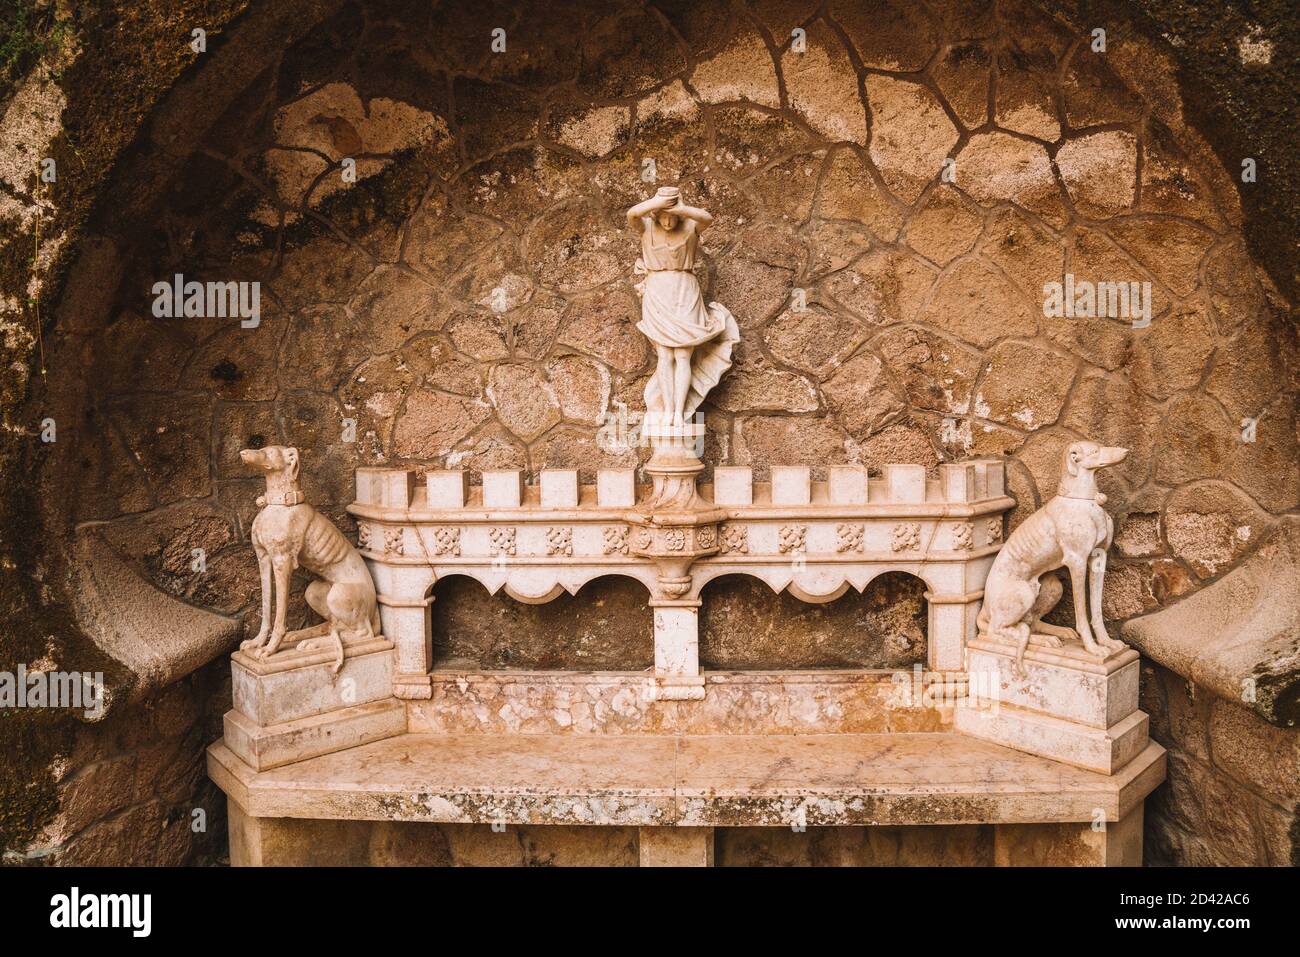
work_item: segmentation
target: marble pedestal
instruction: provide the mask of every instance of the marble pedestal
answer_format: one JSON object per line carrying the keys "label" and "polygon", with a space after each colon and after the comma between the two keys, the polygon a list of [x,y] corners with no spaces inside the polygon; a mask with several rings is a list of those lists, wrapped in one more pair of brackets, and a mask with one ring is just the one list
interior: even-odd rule
{"label": "marble pedestal", "polygon": [[333,650],[288,649],[268,658],[257,658],[240,650],[232,658],[232,694],[234,707],[223,718],[225,744],[247,765],[256,770],[266,770],[404,733],[407,725],[405,705],[393,697],[393,643],[381,637],[345,644],[343,667],[335,674]]}
{"label": "marble pedestal", "polygon": [[1058,649],[1029,647],[1024,654],[1024,674],[1015,673],[1015,647],[982,637],[968,642],[968,703],[954,713],[956,730],[999,744],[1105,774],[1113,774],[1142,752],[1149,740],[1147,715],[1138,708],[1139,653],[1127,648],[1100,660],[1086,653],[1080,643],[1069,643]]}

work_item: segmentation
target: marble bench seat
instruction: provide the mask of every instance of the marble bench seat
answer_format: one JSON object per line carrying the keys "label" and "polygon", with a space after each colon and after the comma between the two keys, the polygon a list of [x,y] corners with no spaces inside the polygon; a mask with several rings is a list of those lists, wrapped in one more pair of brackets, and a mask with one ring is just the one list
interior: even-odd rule
{"label": "marble bench seat", "polygon": [[[508,825],[534,824],[632,826],[667,837],[673,831],[706,835],[716,826],[816,827],[841,825],[990,824],[997,826],[1054,825],[1091,840],[1088,852],[1099,864],[1124,862],[1120,842],[1140,838],[1142,800],[1164,777],[1164,750],[1154,743],[1118,773],[1107,777],[954,733],[888,734],[667,736],[408,734],[256,773],[219,742],[208,750],[209,773],[231,799],[232,834],[254,834],[267,819],[398,821]],[[1046,843],[1058,849],[1064,845],[1058,836]]]}

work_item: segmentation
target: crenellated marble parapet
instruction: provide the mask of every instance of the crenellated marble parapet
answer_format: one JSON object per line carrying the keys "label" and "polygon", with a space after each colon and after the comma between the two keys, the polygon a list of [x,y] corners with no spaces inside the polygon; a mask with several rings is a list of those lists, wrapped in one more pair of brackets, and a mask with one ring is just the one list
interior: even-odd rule
{"label": "crenellated marble parapet", "polygon": [[697,613],[704,585],[723,575],[746,574],[808,602],[827,602],[891,570],[914,574],[928,585],[930,669],[961,670],[964,642],[975,633],[975,615],[989,566],[1002,541],[1005,513],[1016,504],[1006,493],[1003,463],[985,459],[941,465],[933,477],[920,465],[890,464],[873,477],[861,466],[830,466],[825,480],[813,481],[809,467],[772,466],[769,481],[756,483],[749,467],[719,467],[684,508],[680,498],[667,507],[651,485],[637,485],[634,469],[600,470],[593,484],[580,483],[577,470],[542,470],[532,485],[519,470],[483,471],[476,482],[468,471],[364,468],[357,471],[357,500],[348,508],[358,522],[359,547],[376,580],[385,634],[393,636],[399,650],[399,694],[426,698],[431,659],[427,609],[436,580],[461,574],[523,602],[544,603],[602,576],[623,575],[643,582],[655,613],[656,674],[668,699],[703,695],[697,652]]}

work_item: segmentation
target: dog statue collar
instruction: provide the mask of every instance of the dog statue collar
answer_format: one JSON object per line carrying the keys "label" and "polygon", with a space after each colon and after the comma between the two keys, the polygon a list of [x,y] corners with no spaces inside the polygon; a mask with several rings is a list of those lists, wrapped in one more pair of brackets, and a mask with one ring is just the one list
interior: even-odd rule
{"label": "dog statue collar", "polygon": [[1099,505],[1103,504],[1107,501],[1107,497],[1103,494],[1099,492],[1089,496],[1077,496],[1058,493],[1058,497],[1066,499],[1073,500],[1092,502]]}
{"label": "dog statue collar", "polygon": [[280,505],[289,506],[299,504],[305,500],[301,490],[295,489],[289,491],[274,493],[269,491],[264,494],[265,505]]}

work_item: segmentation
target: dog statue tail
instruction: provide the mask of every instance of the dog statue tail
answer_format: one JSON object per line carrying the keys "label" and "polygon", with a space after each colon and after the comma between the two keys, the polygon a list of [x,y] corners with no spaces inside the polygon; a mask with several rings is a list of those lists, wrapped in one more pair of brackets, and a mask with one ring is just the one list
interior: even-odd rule
{"label": "dog statue tail", "polygon": [[[340,631],[337,627],[331,630],[331,635],[334,639],[336,651],[336,659],[331,671],[336,675],[341,671],[345,658],[345,645]],[[372,638],[379,634],[381,627],[381,621],[378,606],[376,606],[370,620],[366,623],[368,627],[364,638]]]}
{"label": "dog statue tail", "polygon": [[[1031,635],[1031,630],[1029,626],[1024,626],[1017,630],[1016,645],[1017,653],[1012,669],[1013,674],[1023,675],[1025,671],[1023,661]],[[986,606],[982,605],[977,615],[977,635],[986,638],[990,637],[989,632],[990,616]]]}

